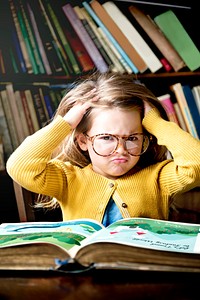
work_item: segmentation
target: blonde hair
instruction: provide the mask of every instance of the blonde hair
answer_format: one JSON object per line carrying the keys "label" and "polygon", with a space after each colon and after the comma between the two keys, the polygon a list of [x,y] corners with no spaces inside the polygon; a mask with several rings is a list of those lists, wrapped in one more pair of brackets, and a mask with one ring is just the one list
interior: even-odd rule
{"label": "blonde hair", "polygon": [[[111,109],[114,107],[118,107],[122,109],[139,111],[141,115],[141,120],[144,116],[144,101],[148,102],[152,106],[157,108],[164,119],[168,120],[166,112],[160,102],[152,92],[145,86],[137,81],[132,75],[117,73],[102,73],[95,72],[92,75],[85,79],[74,82],[73,87],[66,94],[61,101],[54,116],[55,119],[58,115],[63,116],[72,108],[75,103],[79,101],[83,102],[88,101],[87,93],[96,88],[95,94],[100,98],[89,108],[79,124],[63,141],[55,150],[52,154],[52,158],[56,158],[63,161],[67,161],[74,165],[81,167],[85,167],[91,162],[87,152],[81,150],[78,145],[76,138],[77,134],[86,132],[90,129],[92,117],[94,118],[94,108],[96,107],[106,109]],[[152,136],[151,142],[146,153],[144,153],[138,163],[139,167],[143,168],[160,161],[166,159],[167,151],[166,147],[158,145],[156,137]],[[144,130],[145,134],[149,134],[145,129]],[[51,206],[54,206],[55,201],[53,205],[51,202]]]}

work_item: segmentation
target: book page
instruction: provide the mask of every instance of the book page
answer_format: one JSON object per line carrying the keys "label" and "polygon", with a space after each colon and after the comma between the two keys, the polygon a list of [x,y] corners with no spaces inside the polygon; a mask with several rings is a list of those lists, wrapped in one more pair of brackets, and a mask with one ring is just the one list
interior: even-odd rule
{"label": "book page", "polygon": [[196,224],[183,223],[168,221],[159,220],[144,218],[127,218],[116,222],[96,233],[91,237],[81,243],[84,245],[103,242],[123,244],[138,247],[168,251],[190,253],[200,253],[200,225]]}
{"label": "book page", "polygon": [[78,219],[65,222],[33,222],[11,223],[4,223],[0,225],[0,248],[23,244],[43,243],[47,243],[54,244],[68,251],[75,246],[80,246],[82,241],[87,237],[93,234],[104,227],[101,224],[94,220],[86,219]]}

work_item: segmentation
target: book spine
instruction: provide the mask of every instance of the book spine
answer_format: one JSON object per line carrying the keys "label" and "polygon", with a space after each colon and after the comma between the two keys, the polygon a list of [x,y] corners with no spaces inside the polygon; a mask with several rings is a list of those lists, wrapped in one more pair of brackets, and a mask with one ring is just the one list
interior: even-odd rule
{"label": "book spine", "polygon": [[0,136],[0,171],[4,171],[6,169],[5,165],[4,154],[4,148],[2,136]]}
{"label": "book spine", "polygon": [[54,29],[47,13],[43,4],[41,0],[39,0],[39,2],[40,8],[44,18],[46,24],[50,33],[51,38],[51,42],[49,43],[54,43],[55,46],[56,43],[56,47],[53,48],[58,49],[59,53],[59,55],[57,52],[57,54],[59,58],[62,57],[62,61],[61,62],[64,69],[65,69],[66,75],[73,75],[73,69],[70,61],[68,56],[67,56],[65,51],[63,47],[58,39],[58,37]]}
{"label": "book spine", "polygon": [[90,37],[84,27],[74,10],[70,3],[63,5],[62,8],[67,18],[83,43],[85,47],[93,61],[96,67],[99,71],[103,73],[107,71],[108,71],[108,67],[106,63]]}
{"label": "book spine", "polygon": [[8,157],[11,155],[14,150],[12,143],[12,142],[9,130],[9,126],[7,122],[6,113],[4,110],[3,104],[3,100],[0,92],[0,135],[2,138],[4,154],[4,160],[7,161]]}
{"label": "book spine", "polygon": [[48,112],[46,116],[46,114],[45,107],[44,109],[43,103],[41,99],[41,95],[40,94],[38,86],[37,88],[32,89],[32,94],[34,105],[38,120],[41,129],[43,127],[47,124],[48,116]]}
{"label": "book spine", "polygon": [[17,107],[16,102],[13,85],[11,82],[10,84],[6,84],[6,89],[8,97],[8,100],[10,105],[13,118],[14,122],[14,123],[16,127],[18,138],[19,143],[21,143],[25,138],[26,137],[24,131],[23,126],[22,126],[20,117],[19,112]]}
{"label": "book spine", "polygon": [[77,60],[66,37],[61,26],[57,17],[52,8],[50,3],[47,0],[47,8],[48,10],[55,27],[59,36],[63,46],[69,59],[70,59],[71,64],[73,68],[74,73],[76,74],[80,74],[81,72],[80,68],[77,62]]}
{"label": "book spine", "polygon": [[17,16],[16,10],[14,4],[12,0],[9,0],[10,8],[12,15],[13,19],[17,34],[19,41],[19,42],[24,59],[26,65],[26,69],[28,74],[32,74],[33,72],[32,66],[30,60],[26,47],[21,30],[19,22]]}
{"label": "book spine", "polygon": [[176,114],[176,111],[175,111],[173,102],[172,102],[170,94],[165,94],[157,97],[161,102],[166,111],[170,121],[177,123],[179,125],[180,125]]}
{"label": "book spine", "polygon": [[24,90],[20,90],[21,99],[25,115],[27,123],[29,129],[29,133],[32,134],[35,132],[34,127],[30,113],[27,101]]}
{"label": "book spine", "polygon": [[43,24],[38,27],[39,33],[41,37],[47,58],[51,68],[52,74],[60,75],[64,75],[68,76],[69,74],[68,69],[64,60],[60,60],[61,53],[57,46],[53,37],[52,38],[52,33],[49,27],[49,23],[48,23],[43,11],[38,2],[34,1],[33,3],[32,1],[32,10],[37,24]]}
{"label": "book spine", "polygon": [[24,131],[26,138],[29,134],[30,135],[29,127],[28,126],[25,113],[21,98],[21,95],[19,90],[16,90],[15,92],[16,104],[19,112],[20,118]]}
{"label": "book spine", "polygon": [[118,71],[118,72],[122,73],[127,72],[128,74],[132,74],[132,70],[129,66],[124,60],[119,53],[112,43],[111,44],[108,38],[105,34],[101,27],[98,28],[103,38],[107,44],[108,48],[107,52],[109,53],[111,52],[110,56],[113,61],[113,62],[116,67]]}
{"label": "book spine", "polygon": [[115,47],[120,54],[129,66],[131,69],[133,73],[137,74],[138,72],[138,70],[126,53],[121,47],[114,37],[111,35],[109,31],[106,27],[97,16],[91,7],[88,3],[84,1],[82,4],[84,4],[83,5],[87,11],[98,25],[99,25],[107,36],[111,43],[113,43]]}
{"label": "book spine", "polygon": [[136,50],[131,44],[124,34],[123,32],[116,24],[107,12],[103,6],[98,1],[94,0],[90,2],[90,5],[94,12],[95,12],[97,16],[108,30],[113,37],[119,44],[123,50],[124,50],[131,60],[140,73],[142,73],[147,70],[148,67],[140,55]]}
{"label": "book spine", "polygon": [[112,62],[106,52],[100,41],[99,36],[98,38],[98,33],[96,34],[94,29],[95,28],[91,26],[91,22],[88,22],[88,21],[85,16],[84,13],[79,6],[75,6],[74,9],[77,15],[81,21],[86,30],[96,46],[103,58],[107,65],[108,65],[109,69],[112,67]]}
{"label": "book spine", "polygon": [[199,114],[200,114],[200,86],[193,86],[192,91],[196,104]]}
{"label": "book spine", "polygon": [[13,149],[15,149],[19,146],[20,142],[19,142],[17,133],[16,128],[12,114],[11,108],[9,103],[8,98],[7,92],[6,90],[2,90],[1,93],[2,103],[6,118],[10,135],[13,147]]}
{"label": "book spine", "polygon": [[105,35],[101,29],[95,22],[91,17],[84,7],[82,7],[81,10],[83,15],[90,25],[101,44],[106,53],[109,58],[109,66],[111,71],[115,72],[119,71],[120,72],[124,72],[125,70],[120,63],[111,49],[110,45],[109,47],[110,42],[107,37],[106,39],[105,36]]}
{"label": "book spine", "polygon": [[176,97],[176,99],[179,104],[182,114],[188,130],[188,132],[196,138],[199,139],[198,134],[195,126],[186,100],[185,97],[181,83],[177,83],[170,86],[171,89],[174,93]]}
{"label": "book spine", "polygon": [[12,27],[11,29],[12,33],[11,31],[12,39],[13,43],[16,50],[17,55],[20,66],[20,71],[21,69],[22,73],[27,73],[26,65],[24,59],[22,51],[20,46],[18,37],[16,32],[14,28]]}
{"label": "book spine", "polygon": [[140,55],[143,59],[152,73],[156,72],[162,68],[162,65],[160,61],[139,33],[128,19],[120,10],[115,4],[114,2],[108,1],[103,4],[104,7],[110,16],[117,25],[123,32],[132,45],[134,46],[136,50]]}
{"label": "book spine", "polygon": [[170,64],[176,72],[177,71],[178,71],[184,67],[185,67],[185,63],[184,62],[178,53],[169,41],[165,36],[160,29],[149,15],[147,15],[141,10],[137,7],[132,5],[128,7],[130,11],[133,16],[139,24],[151,39],[160,51]]}
{"label": "book spine", "polygon": [[34,133],[35,132],[40,129],[40,127],[37,116],[34,105],[31,91],[29,90],[24,90],[24,94],[26,98],[27,103],[29,110],[33,125],[34,129]]}
{"label": "book spine", "polygon": [[197,106],[191,89],[189,85],[182,85],[183,90],[185,97],[187,103],[192,117],[194,123],[199,137],[200,139],[200,114],[199,114]]}
{"label": "book spine", "polygon": [[27,4],[27,8],[29,13],[30,19],[33,29],[35,36],[35,38],[37,42],[39,50],[43,63],[45,70],[47,75],[51,75],[52,74],[52,70],[47,56],[45,50],[40,33],[38,29],[37,23],[32,9],[28,2]]}
{"label": "book spine", "polygon": [[170,42],[179,54],[187,66],[192,72],[200,67],[200,53],[193,41],[185,29],[182,24],[172,10],[169,10],[157,16],[153,19],[159,27]]}
{"label": "book spine", "polygon": [[186,124],[184,120],[183,115],[178,102],[176,102],[175,104],[174,102],[174,107],[179,123],[181,128],[186,131],[188,132],[188,130]]}
{"label": "book spine", "polygon": [[49,116],[48,109],[47,109],[44,97],[44,92],[42,88],[43,87],[39,87],[39,89],[38,89],[41,100],[44,110],[47,122],[49,120]]}
{"label": "book spine", "polygon": [[3,52],[1,48],[0,50],[0,69],[2,74],[5,74],[6,72],[4,59],[3,55],[2,51]]}
{"label": "book spine", "polygon": [[51,119],[53,117],[55,110],[54,112],[54,108],[52,104],[50,95],[48,94],[44,94],[44,99],[45,103],[48,113],[48,119]]}
{"label": "book spine", "polygon": [[22,1],[20,1],[20,6],[25,25],[27,32],[28,39],[30,42],[31,47],[33,54],[33,55],[37,69],[38,69],[38,73],[43,74],[45,73],[45,69],[42,60],[35,37],[33,33],[33,30],[30,21],[28,12],[25,5],[24,5]]}
{"label": "book spine", "polygon": [[90,56],[84,46],[77,34],[76,34],[72,28],[69,31],[69,27],[65,27],[64,29],[65,35],[66,35],[73,50],[78,60],[82,70],[82,72],[86,72],[91,71],[95,68],[95,66]]}

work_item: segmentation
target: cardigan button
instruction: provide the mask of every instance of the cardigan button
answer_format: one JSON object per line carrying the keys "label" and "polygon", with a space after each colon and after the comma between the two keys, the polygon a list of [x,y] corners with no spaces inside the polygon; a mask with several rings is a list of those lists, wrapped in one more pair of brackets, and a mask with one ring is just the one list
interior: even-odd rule
{"label": "cardigan button", "polygon": [[109,187],[111,188],[115,185],[113,183],[109,183]]}
{"label": "cardigan button", "polygon": [[122,207],[125,208],[127,208],[127,204],[126,203],[122,203]]}

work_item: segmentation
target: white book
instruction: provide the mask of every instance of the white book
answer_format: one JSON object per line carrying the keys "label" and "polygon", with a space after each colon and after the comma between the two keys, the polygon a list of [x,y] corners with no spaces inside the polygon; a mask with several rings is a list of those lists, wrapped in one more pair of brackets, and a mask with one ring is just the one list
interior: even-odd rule
{"label": "white book", "polygon": [[6,83],[6,90],[8,97],[8,101],[11,109],[12,115],[17,132],[18,140],[21,144],[26,137],[23,126],[22,125],[21,120],[17,106],[16,101],[16,100],[14,92],[13,84],[12,83],[8,83],[7,85]]}
{"label": "white book", "polygon": [[185,122],[188,130],[188,132],[196,138],[199,139],[199,138],[194,122],[188,106],[183,89],[181,83],[175,83],[170,86],[171,90],[174,92],[177,102],[179,105]]}
{"label": "white book", "polygon": [[200,115],[200,85],[196,85],[198,86],[195,86],[192,88],[192,92],[194,96],[195,101]]}
{"label": "white book", "polygon": [[182,114],[179,104],[176,102],[175,104],[174,102],[174,107],[179,123],[180,127],[184,130],[188,132],[188,130]]}
{"label": "white book", "polygon": [[143,38],[128,19],[112,1],[108,1],[101,5],[103,5],[107,12],[113,20],[121,30],[129,41],[140,55],[143,59],[152,73],[156,72],[163,67],[162,64],[158,58]]}
{"label": "white book", "polygon": [[14,150],[18,147],[20,143],[18,138],[17,131],[14,121],[14,120],[11,109],[10,104],[8,98],[7,92],[6,90],[2,90],[0,93],[1,94],[2,104],[6,119],[8,127],[8,128],[10,135],[13,147],[13,151]]}
{"label": "white book", "polygon": [[[14,150],[12,143],[12,142],[9,130],[9,126],[8,126],[6,117],[2,102],[3,100],[1,97],[1,92],[0,95],[0,137],[2,141],[3,145],[3,149],[5,154],[5,161],[11,155]],[[0,144],[1,146],[1,142]]]}
{"label": "white book", "polygon": [[22,102],[21,95],[19,90],[16,90],[15,93],[16,102],[20,117],[22,125],[24,130],[25,136],[31,135],[30,134],[28,126],[26,119],[26,118]]}

